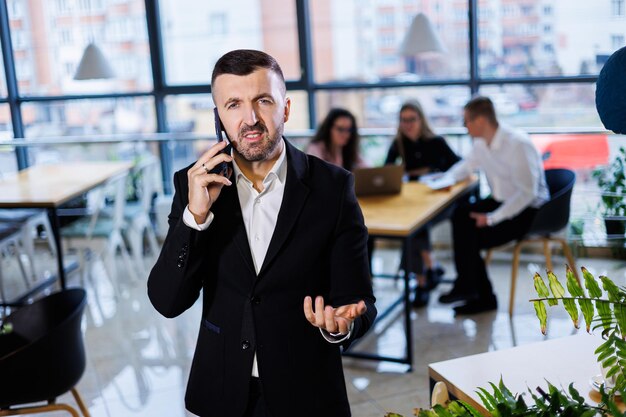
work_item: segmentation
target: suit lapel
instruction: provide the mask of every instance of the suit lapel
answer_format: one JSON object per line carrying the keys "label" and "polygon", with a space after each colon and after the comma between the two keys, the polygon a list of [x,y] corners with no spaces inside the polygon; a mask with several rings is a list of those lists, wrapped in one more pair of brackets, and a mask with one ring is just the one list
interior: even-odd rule
{"label": "suit lapel", "polygon": [[223,200],[223,215],[228,223],[225,228],[233,233],[233,239],[245,263],[250,270],[254,277],[256,274],[244,222],[243,221],[241,207],[239,200],[236,183],[236,180],[232,174],[231,179],[233,185],[227,187],[223,187],[221,194],[218,201]]}
{"label": "suit lapel", "polygon": [[276,225],[261,269],[258,275],[262,275],[278,254],[285,243],[291,231],[295,225],[309,193],[309,188],[304,181],[308,172],[308,161],[306,155],[284,140],[286,147],[287,155],[287,173],[284,194]]}

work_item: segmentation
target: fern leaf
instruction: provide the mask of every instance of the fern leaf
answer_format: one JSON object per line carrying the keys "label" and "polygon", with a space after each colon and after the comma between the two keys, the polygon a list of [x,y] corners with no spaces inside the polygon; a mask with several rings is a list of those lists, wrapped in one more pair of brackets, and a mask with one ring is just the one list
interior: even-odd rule
{"label": "fern leaf", "polygon": [[540,322],[541,331],[545,336],[547,329],[547,313],[545,305],[542,301],[535,301],[533,302],[536,314],[536,315]]}
{"label": "fern leaf", "polygon": [[585,285],[585,287],[588,291],[590,297],[594,298],[598,298],[602,295],[602,291],[599,286],[592,274],[584,267],[580,268],[582,269]]}
{"label": "fern leaf", "polygon": [[573,272],[568,264],[566,267],[566,276],[567,288],[570,294],[574,297],[581,297],[585,295],[578,281],[575,277]]}
{"label": "fern leaf", "polygon": [[594,309],[592,302],[588,299],[577,299],[578,303],[582,311],[586,326],[586,330],[589,334],[592,321],[593,321]]}
{"label": "fern leaf", "polygon": [[565,290],[561,283],[558,280],[558,279],[555,274],[551,271],[547,271],[547,274],[549,282],[550,289],[552,293],[555,298],[562,298],[565,294]]}

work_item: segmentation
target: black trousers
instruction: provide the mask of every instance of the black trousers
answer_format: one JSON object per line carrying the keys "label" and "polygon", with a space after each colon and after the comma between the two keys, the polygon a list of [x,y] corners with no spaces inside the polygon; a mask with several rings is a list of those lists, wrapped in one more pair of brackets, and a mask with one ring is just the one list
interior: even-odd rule
{"label": "black trousers", "polygon": [[271,417],[267,409],[266,403],[261,384],[259,378],[252,377],[250,382],[249,389],[249,393],[248,404],[245,412],[243,417]]}
{"label": "black trousers", "polygon": [[480,250],[495,247],[521,238],[528,232],[537,210],[531,207],[527,208],[513,218],[501,222],[493,226],[478,228],[474,219],[470,218],[470,212],[488,213],[497,209],[502,204],[491,198],[469,203],[465,203],[458,205],[452,217],[454,257],[457,274],[457,279],[455,283],[455,290],[464,293],[476,293],[479,298],[492,296],[493,292],[484,261],[480,254]]}

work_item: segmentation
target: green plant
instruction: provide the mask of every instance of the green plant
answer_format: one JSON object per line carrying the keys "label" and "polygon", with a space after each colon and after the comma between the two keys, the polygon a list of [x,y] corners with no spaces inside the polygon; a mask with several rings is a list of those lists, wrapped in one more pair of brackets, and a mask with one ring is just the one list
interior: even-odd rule
{"label": "green plant", "polygon": [[581,268],[583,274],[584,286],[587,292],[586,294],[575,278],[571,269],[567,266],[566,273],[566,286],[570,296],[567,296],[564,288],[554,273],[547,271],[549,290],[541,276],[537,273],[534,277],[534,286],[540,298],[530,300],[534,305],[535,311],[541,326],[541,330],[545,335],[547,322],[547,312],[545,303],[552,307],[561,303],[571,318],[575,327],[579,329],[579,319],[581,314],[586,326],[587,331],[601,329],[604,341],[596,351],[598,361],[607,371],[605,378],[615,377],[615,385],[608,393],[612,399],[616,393],[626,392],[626,342],[624,338],[626,334],[626,288],[617,286],[612,280],[605,276],[600,276],[598,281],[585,267]]}
{"label": "green plant", "polygon": [[626,193],[626,176],[625,172],[626,166],[626,149],[621,146],[618,153],[615,158],[607,167],[599,168],[593,171],[592,175],[597,181],[599,187],[602,193],[601,199],[604,207],[604,212],[605,216],[622,216],[626,215],[626,200],[623,193]]}
{"label": "green plant", "polygon": [[[536,388],[537,394],[528,389],[534,403],[527,405],[521,393],[513,395],[501,380],[498,386],[490,382],[493,393],[479,387],[477,392],[484,406],[493,417],[550,416],[568,417],[572,416],[589,417],[597,415],[625,416],[618,409],[615,402],[615,395],[626,392],[626,340],[626,287],[617,286],[612,280],[605,276],[600,276],[597,280],[585,267],[581,268],[584,284],[584,290],[568,266],[566,270],[566,282],[564,287],[553,272],[547,271],[548,286],[538,272],[534,277],[534,285],[539,298],[531,299],[540,323],[542,333],[546,334],[547,322],[547,306],[562,304],[572,320],[575,327],[579,328],[581,316],[588,333],[592,330],[601,329],[604,341],[595,351],[599,363],[607,369],[606,378],[615,377],[615,385],[606,392],[604,385],[600,386],[601,402],[598,406],[587,405],[571,383],[566,392],[557,388],[548,382],[548,393],[544,392],[541,388]],[[458,400],[450,403],[445,407],[438,405],[429,410],[417,410],[415,414],[421,417],[479,417],[479,413],[467,403]],[[401,415],[390,413],[386,417],[402,417]]]}
{"label": "green plant", "polygon": [[[548,392],[536,387],[536,392],[528,389],[532,402],[527,404],[522,394],[514,394],[509,390],[501,379],[498,385],[490,383],[493,393],[488,392],[485,388],[479,388],[477,392],[484,406],[493,417],[515,417],[530,416],[549,417],[553,416],[570,417],[591,417],[599,413],[604,414],[609,414],[616,417],[621,415],[602,387],[600,392],[604,403],[599,406],[593,406],[585,403],[584,399],[571,383],[566,392],[548,382]],[[445,406],[436,405],[431,409],[419,409],[414,413],[419,417],[477,417],[482,416],[479,411],[464,401],[457,400],[451,402]],[[389,413],[384,417],[402,417],[400,414]]]}

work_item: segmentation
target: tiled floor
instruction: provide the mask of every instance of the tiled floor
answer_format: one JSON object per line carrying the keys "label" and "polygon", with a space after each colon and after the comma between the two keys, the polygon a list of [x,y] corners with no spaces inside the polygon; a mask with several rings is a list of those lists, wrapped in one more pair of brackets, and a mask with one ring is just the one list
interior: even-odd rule
{"label": "tiled floor", "polygon": [[[185,412],[183,400],[190,360],[194,350],[200,312],[200,303],[176,319],[164,319],[152,308],[147,298],[145,280],[132,282],[121,272],[115,279],[121,291],[117,294],[101,263],[96,261],[82,279],[76,272],[70,276],[70,286],[83,285],[88,289],[88,305],[84,319],[85,337],[88,360],[87,369],[78,387],[94,417],[153,416],[181,417],[192,415]],[[527,255],[521,265],[514,318],[511,322],[506,314],[510,276],[510,256],[503,253],[496,256],[489,269],[500,303],[499,311],[472,316],[455,318],[450,307],[436,302],[437,294],[450,288],[449,284],[442,284],[436,291],[428,307],[412,312],[414,372],[405,372],[406,366],[344,358],[345,374],[353,415],[357,417],[382,417],[386,412],[393,411],[410,416],[414,407],[429,405],[428,363],[539,341],[545,338],[541,333],[531,305],[527,300],[533,296],[531,284],[532,272],[542,269],[540,256]],[[389,319],[378,324],[357,348],[401,356],[405,348],[402,312],[398,309]],[[579,259],[579,266],[585,265],[593,274],[606,274],[622,285],[626,283],[626,262],[617,260]],[[565,313],[560,309],[550,313],[548,337],[553,338],[573,333],[573,328]],[[393,296],[399,293],[400,281],[378,279],[375,283],[380,309]],[[397,250],[385,249],[376,252],[375,269],[394,272],[398,259]],[[454,272],[449,253],[438,251],[437,256],[451,276]],[[73,400],[68,396],[59,399],[73,404]],[[563,265],[563,261],[556,257],[554,265]],[[564,275],[563,267],[559,267],[556,275]]]}

